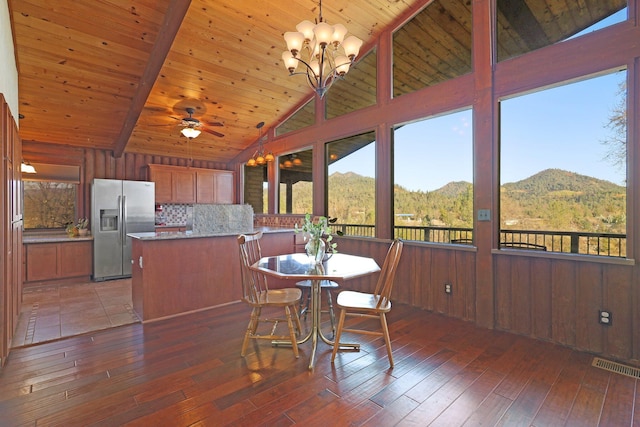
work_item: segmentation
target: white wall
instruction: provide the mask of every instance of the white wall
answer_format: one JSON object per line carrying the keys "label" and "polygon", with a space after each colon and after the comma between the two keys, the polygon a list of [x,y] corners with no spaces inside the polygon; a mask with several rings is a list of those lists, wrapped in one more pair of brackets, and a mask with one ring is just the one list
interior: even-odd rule
{"label": "white wall", "polygon": [[19,124],[18,117],[18,75],[14,51],[10,20],[9,15],[8,0],[0,0],[0,91],[4,96],[14,118],[15,122]]}

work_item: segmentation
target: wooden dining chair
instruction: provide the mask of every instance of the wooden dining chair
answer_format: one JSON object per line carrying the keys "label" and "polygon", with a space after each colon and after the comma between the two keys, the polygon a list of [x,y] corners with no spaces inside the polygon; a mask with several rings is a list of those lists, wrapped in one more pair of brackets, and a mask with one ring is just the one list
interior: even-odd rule
{"label": "wooden dining chair", "polygon": [[[250,234],[243,234],[237,237],[240,253],[242,284],[242,301],[248,304],[253,308],[242,346],[241,356],[245,356],[248,343],[250,339],[260,339],[290,341],[296,358],[299,356],[297,344],[296,331],[301,331],[301,326],[297,310],[301,297],[301,292],[299,288],[269,289],[267,283],[266,275],[248,268],[261,258],[260,240],[262,236],[262,231]],[[280,307],[284,309],[284,318],[280,317],[268,318],[262,316],[262,308]],[[279,321],[287,321],[289,335],[276,335],[277,326]],[[269,334],[258,334],[258,327],[261,322],[274,323]]]}
{"label": "wooden dining chair", "polygon": [[[367,335],[382,336],[385,342],[390,365],[393,369],[394,364],[388,328],[385,315],[391,310],[391,294],[398,265],[403,247],[403,242],[397,239],[391,243],[386,256],[373,294],[346,290],[339,293],[337,299],[336,304],[340,311],[339,319],[332,353],[331,362],[333,363],[338,350],[342,332],[349,332]],[[381,331],[366,329],[345,328],[344,324],[346,316],[373,318],[379,318],[381,325]]]}

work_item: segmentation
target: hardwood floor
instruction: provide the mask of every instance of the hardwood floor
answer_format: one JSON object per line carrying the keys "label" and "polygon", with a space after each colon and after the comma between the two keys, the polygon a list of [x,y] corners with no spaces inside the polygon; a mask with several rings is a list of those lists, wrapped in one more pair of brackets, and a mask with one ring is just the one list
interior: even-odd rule
{"label": "hardwood floor", "polygon": [[389,369],[383,340],[352,335],[363,344],[361,352],[339,352],[334,366],[330,364],[331,347],[319,342],[315,371],[308,371],[309,342],[300,346],[300,359],[295,359],[290,348],[272,348],[267,341],[253,343],[246,358],[240,358],[241,339],[249,317],[248,307],[238,303],[208,311],[144,325],[133,324],[33,346],[14,349],[0,375],[0,422],[1,426],[110,425],[149,426],[283,426],[287,425],[446,426],[510,425],[625,426],[640,425],[640,417],[634,409],[640,402],[637,379],[591,367],[592,355],[506,333],[478,328],[471,324],[396,304],[388,317],[394,352],[395,369]]}

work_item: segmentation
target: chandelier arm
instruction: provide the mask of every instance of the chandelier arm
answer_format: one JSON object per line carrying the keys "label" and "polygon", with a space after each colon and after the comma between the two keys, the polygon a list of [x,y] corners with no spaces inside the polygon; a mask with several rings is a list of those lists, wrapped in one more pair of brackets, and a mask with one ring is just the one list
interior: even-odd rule
{"label": "chandelier arm", "polygon": [[[294,58],[306,66],[308,70],[310,70],[313,74],[315,79],[316,78],[317,80],[317,76],[313,70],[313,68],[304,60],[296,56]],[[309,73],[306,71],[298,71],[300,72],[296,72],[290,73],[290,76],[296,75],[307,74]]]}

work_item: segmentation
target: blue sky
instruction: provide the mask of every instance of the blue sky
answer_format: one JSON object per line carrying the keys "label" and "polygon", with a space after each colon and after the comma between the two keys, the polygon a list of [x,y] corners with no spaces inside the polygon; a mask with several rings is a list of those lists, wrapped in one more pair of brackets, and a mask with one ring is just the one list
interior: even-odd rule
{"label": "blue sky", "polygon": [[[614,107],[619,103],[618,86],[626,77],[626,70],[502,101],[501,118],[501,183],[519,181],[547,168],[558,168],[610,181],[624,186],[625,171],[608,163],[604,159],[606,148],[602,143],[612,132],[606,125]],[[406,125],[395,132],[395,182],[410,190],[433,191],[452,181],[472,181],[472,114],[470,109],[460,112]],[[372,143],[346,159],[336,162],[330,166],[329,173],[352,171],[364,176],[375,177],[374,148]],[[625,9],[581,34],[627,19]]]}

